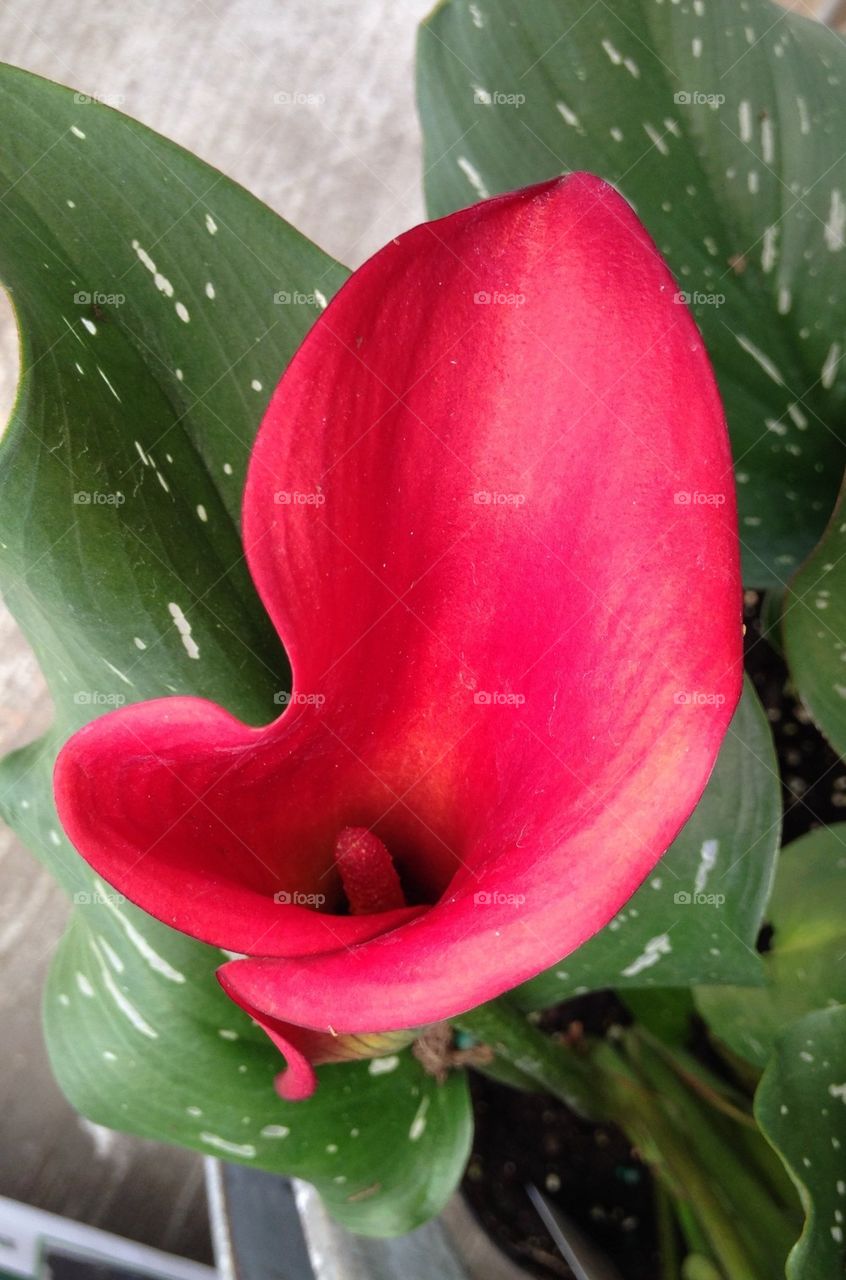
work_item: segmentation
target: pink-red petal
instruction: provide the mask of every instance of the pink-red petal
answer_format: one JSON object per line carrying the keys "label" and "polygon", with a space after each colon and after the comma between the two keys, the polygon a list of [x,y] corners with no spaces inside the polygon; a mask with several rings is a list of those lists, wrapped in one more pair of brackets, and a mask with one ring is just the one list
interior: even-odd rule
{"label": "pink-red petal", "polygon": [[[321,1032],[364,1033],[437,1021],[506,989],[564,955],[607,922],[656,862],[701,795],[738,696],[741,676],[739,574],[730,452],[718,395],[700,337],[658,252],[624,200],[598,179],[578,174],[489,201],[400,236],[354,275],[312,329],[273,396],[252,457],[244,508],[245,549],[254,579],[293,661],[293,707],[265,730],[250,730],[205,704],[168,724],[167,702],[129,709],[97,721],[66,747],[59,768],[59,809],[77,847],[119,888],[148,862],[142,906],[186,930],[253,957],[224,967],[229,993],[267,1018]],[[432,906],[399,923],[389,914],[347,916],[332,851],[345,827],[372,829],[389,851],[408,902]],[[320,893],[329,885],[324,910],[308,928],[269,913],[273,891]],[[199,905],[177,908],[187,869]],[[210,779],[203,820],[196,821],[196,789]]]}

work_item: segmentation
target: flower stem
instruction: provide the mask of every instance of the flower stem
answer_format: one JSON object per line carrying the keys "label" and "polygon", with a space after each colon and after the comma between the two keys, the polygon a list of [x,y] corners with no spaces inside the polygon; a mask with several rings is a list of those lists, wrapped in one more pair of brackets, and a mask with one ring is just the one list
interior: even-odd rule
{"label": "flower stem", "polygon": [[678,1117],[665,1109],[666,1100],[643,1081],[634,1086],[621,1074],[616,1090],[610,1081],[610,1092],[617,1094],[616,1119],[632,1141],[652,1157],[654,1172],[666,1181],[670,1190],[692,1204],[714,1254],[720,1265],[733,1280],[769,1280],[767,1273],[758,1269],[739,1231],[734,1213],[726,1206],[720,1185],[700,1161],[700,1151],[684,1128],[677,1124]]}
{"label": "flower stem", "polygon": [[748,1152],[747,1143],[752,1136],[759,1145],[765,1141],[760,1134],[751,1135],[744,1126],[728,1123],[722,1113],[704,1104],[700,1094],[691,1090],[673,1063],[671,1052],[663,1045],[656,1045],[652,1037],[637,1028],[624,1034],[628,1057],[661,1102],[674,1128],[695,1150],[697,1161],[719,1189],[727,1210],[735,1215],[735,1229],[741,1238],[745,1237],[750,1256],[780,1271],[798,1233],[798,1226],[792,1230],[789,1217],[774,1199],[758,1172],[752,1170],[744,1157]]}
{"label": "flower stem", "polygon": [[658,1243],[658,1251],[660,1271],[660,1280],[680,1280],[680,1263],[677,1234],[672,1200],[666,1189],[660,1181],[656,1181],[654,1188],[656,1232]]}
{"label": "flower stem", "polygon": [[690,1080],[690,1065],[684,1061],[675,1062],[674,1051],[636,1027],[622,1033],[615,1044],[607,1040],[586,1040],[571,1048],[543,1033],[503,997],[453,1020],[455,1026],[491,1047],[496,1055],[585,1118],[616,1122],[651,1166],[661,1186],[685,1208],[690,1230],[701,1230],[703,1247],[696,1258],[736,1280],[767,1280],[783,1272],[784,1260],[797,1234],[757,1168],[751,1167],[750,1140],[754,1147],[761,1135],[744,1128],[746,1118],[715,1107],[700,1082]]}
{"label": "flower stem", "polygon": [[491,1047],[496,1055],[503,1058],[523,1075],[562,1101],[579,1115],[590,1119],[598,1118],[600,1100],[594,1087],[593,1074],[587,1062],[578,1057],[575,1052],[564,1052],[554,1040],[540,1031],[521,1013],[504,999],[500,998],[453,1019],[453,1025]]}

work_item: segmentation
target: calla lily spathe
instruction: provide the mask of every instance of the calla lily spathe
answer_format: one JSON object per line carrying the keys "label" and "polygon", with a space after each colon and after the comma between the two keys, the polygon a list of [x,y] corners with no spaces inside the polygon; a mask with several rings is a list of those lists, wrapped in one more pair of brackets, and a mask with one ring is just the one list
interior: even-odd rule
{"label": "calla lily spathe", "polygon": [[254,448],[244,499],[243,542],[254,581],[292,661],[295,695],[281,717],[256,730],[199,698],[173,698],[127,707],[94,721],[68,741],[57,762],[56,793],[60,816],[76,848],[110,884],[172,927],[244,956],[219,970],[224,990],[263,1024],[289,1061],[280,1091],[301,1098],[314,1088],[313,1062],[372,1050],[370,1034],[424,1026],[486,1001],[561,959],[607,923],[646,876],[693,810],[709,775],[739,695],[741,676],[740,581],[730,450],[719,396],[700,336],[655,245],[615,190],[589,175],[573,175],[490,200],[405,233],[358,270],[315,323],[273,395]]}

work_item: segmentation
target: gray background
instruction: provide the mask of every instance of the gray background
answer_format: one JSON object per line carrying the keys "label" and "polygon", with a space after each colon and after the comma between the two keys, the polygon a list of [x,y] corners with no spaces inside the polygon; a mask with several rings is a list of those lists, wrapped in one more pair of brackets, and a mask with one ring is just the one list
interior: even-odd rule
{"label": "gray background", "polygon": [[[416,24],[432,6],[428,0],[40,0],[6,0],[0,12],[0,59],[120,104],[121,109],[182,144],[235,178],[340,260],[354,267],[385,241],[422,218],[419,135],[413,100],[413,47]],[[201,1162],[198,1156],[98,1130],[75,1116],[52,1082],[40,1035],[40,994],[48,964],[68,913],[61,893],[5,828],[0,827],[0,1016],[4,1049],[0,1085],[0,1192],[171,1249],[207,1257]],[[0,605],[0,751],[32,738],[50,719],[49,701],[33,659],[10,617]],[[0,424],[5,423],[18,371],[14,332],[5,302],[0,298]],[[313,105],[281,106],[273,99],[281,92],[318,97]],[[797,2],[787,7],[808,11],[814,5]]]}

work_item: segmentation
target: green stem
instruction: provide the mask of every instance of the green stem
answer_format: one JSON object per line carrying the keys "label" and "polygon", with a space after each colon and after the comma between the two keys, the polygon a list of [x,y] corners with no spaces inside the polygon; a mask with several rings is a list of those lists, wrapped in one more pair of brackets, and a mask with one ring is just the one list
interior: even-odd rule
{"label": "green stem", "polygon": [[726,1280],[724,1275],[706,1256],[699,1254],[690,1254],[685,1260],[682,1272],[682,1280]]}
{"label": "green stem", "polygon": [[708,1241],[707,1253],[732,1280],[767,1280],[780,1272],[793,1237],[765,1189],[732,1150],[732,1133],[723,1133],[728,1121],[692,1090],[663,1044],[657,1053],[648,1038],[633,1031],[623,1034],[619,1048],[606,1041],[585,1041],[583,1051],[565,1047],[537,1029],[504,998],[453,1019],[454,1025],[486,1044],[521,1073],[584,1117],[615,1121],[650,1163],[670,1194],[691,1205]]}
{"label": "green stem", "polygon": [[676,1216],[680,1226],[689,1253],[713,1261],[710,1245],[691,1205],[684,1200],[676,1200],[674,1204]]}
{"label": "green stem", "polygon": [[634,1028],[623,1036],[629,1058],[661,1099],[677,1132],[687,1136],[695,1148],[697,1162],[715,1181],[729,1210],[735,1212],[738,1234],[746,1238],[751,1257],[757,1257],[761,1264],[781,1270],[797,1234],[759,1176],[749,1168],[742,1155],[748,1131],[733,1124],[727,1125],[724,1116],[709,1109],[681,1078],[664,1046],[657,1052],[650,1036]]}
{"label": "green stem", "polygon": [[678,1246],[678,1239],[672,1201],[668,1192],[662,1183],[656,1180],[654,1188],[656,1225],[660,1271],[660,1280],[679,1280],[680,1272],[680,1260]]}
{"label": "green stem", "polygon": [[554,1040],[537,1029],[512,1005],[501,998],[453,1019],[452,1024],[487,1045],[525,1076],[562,1101],[580,1116],[597,1119],[600,1100],[595,1087],[595,1077],[588,1063],[573,1052],[564,1052]]}
{"label": "green stem", "polygon": [[669,1175],[671,1187],[678,1190],[693,1205],[718,1262],[733,1280],[768,1280],[769,1276],[758,1270],[738,1230],[732,1214],[728,1212],[715,1188],[715,1180],[702,1168],[698,1158],[699,1153],[687,1134],[679,1130],[651,1089],[640,1086],[635,1091],[625,1085],[619,1096],[618,1121],[638,1146],[646,1139],[659,1154],[660,1160],[655,1171],[661,1176]]}

